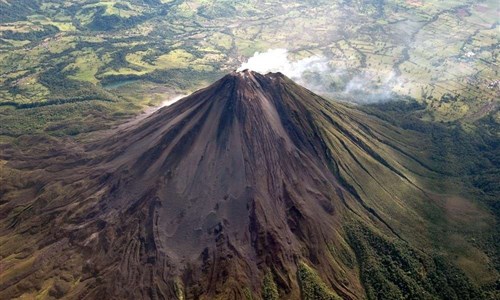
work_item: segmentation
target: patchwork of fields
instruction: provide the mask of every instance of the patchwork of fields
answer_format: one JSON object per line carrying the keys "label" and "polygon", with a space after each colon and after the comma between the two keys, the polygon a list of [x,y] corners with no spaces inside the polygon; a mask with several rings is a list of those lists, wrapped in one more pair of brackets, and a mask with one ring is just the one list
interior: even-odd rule
{"label": "patchwork of fields", "polygon": [[[0,135],[15,136],[34,130],[47,130],[81,109],[77,120],[92,106],[88,113],[93,123],[105,124],[110,114],[133,113],[148,105],[154,105],[164,100],[156,94],[154,87],[168,88],[171,93],[186,93],[205,85],[237,67],[255,53],[275,48],[288,48],[290,61],[315,56],[323,57],[329,66],[326,74],[308,74],[313,86],[319,83],[326,95],[362,103],[371,91],[391,92],[391,97],[411,97],[428,106],[423,119],[442,121],[462,120],[469,124],[490,113],[499,121],[498,102],[500,94],[498,71],[499,36],[498,31],[499,8],[497,1],[420,1],[416,0],[338,1],[244,1],[116,0],[108,1],[78,0],[26,1],[0,0],[0,51],[0,121],[9,125],[2,128]],[[30,118],[28,113],[11,111],[35,106],[49,116],[44,120]],[[123,96],[121,82],[137,86]],[[351,86],[359,81],[362,88],[352,90]],[[72,133],[86,132],[89,128],[79,128]],[[102,111],[102,115],[96,115],[94,107]],[[118,88],[108,88],[117,84]]]}

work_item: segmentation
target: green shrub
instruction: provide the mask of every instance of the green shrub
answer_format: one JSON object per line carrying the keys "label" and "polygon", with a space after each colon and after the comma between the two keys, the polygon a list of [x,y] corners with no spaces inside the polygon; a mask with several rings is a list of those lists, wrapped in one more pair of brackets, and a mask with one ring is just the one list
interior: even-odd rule
{"label": "green shrub", "polygon": [[314,270],[304,263],[300,263],[298,269],[298,277],[302,295],[302,299],[307,300],[342,300],[334,292],[330,290],[317,274]]}
{"label": "green shrub", "polygon": [[265,300],[277,300],[279,299],[279,295],[278,291],[277,286],[273,278],[273,276],[271,272],[267,272],[264,278],[263,283],[263,292],[262,290],[263,298]]}

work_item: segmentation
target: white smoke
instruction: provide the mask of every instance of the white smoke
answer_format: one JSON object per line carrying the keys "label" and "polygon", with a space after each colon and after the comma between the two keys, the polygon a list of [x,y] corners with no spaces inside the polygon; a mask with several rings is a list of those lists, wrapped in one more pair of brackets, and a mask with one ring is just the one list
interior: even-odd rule
{"label": "white smoke", "polygon": [[293,80],[317,93],[344,101],[360,103],[373,103],[387,101],[391,100],[394,96],[392,92],[392,88],[396,81],[394,74],[391,72],[384,74],[367,70],[349,70],[341,68],[336,68],[329,64],[327,57],[316,55],[294,61],[289,60],[289,50],[280,48],[278,49],[270,49],[264,53],[257,52],[239,67],[237,71],[242,71],[248,69],[263,74],[270,72],[280,72]]}
{"label": "white smoke", "polygon": [[279,49],[271,49],[263,53],[257,52],[245,63],[243,63],[237,71],[242,71],[248,69],[260,73],[265,74],[269,72],[280,72],[293,80],[300,79],[305,71],[324,72],[328,70],[327,62],[325,58],[320,56],[313,56],[293,62],[288,59],[289,53],[287,49],[277,48]]}

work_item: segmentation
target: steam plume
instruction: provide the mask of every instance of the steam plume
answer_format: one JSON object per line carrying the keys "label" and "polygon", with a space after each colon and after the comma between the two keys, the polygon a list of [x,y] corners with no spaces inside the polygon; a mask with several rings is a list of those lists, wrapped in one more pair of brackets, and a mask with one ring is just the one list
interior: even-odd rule
{"label": "steam plume", "polygon": [[360,72],[356,70],[349,70],[341,68],[336,68],[329,63],[326,57],[317,55],[294,61],[289,60],[289,52],[287,49],[279,48],[277,49],[270,49],[264,53],[257,52],[238,68],[238,72],[247,69],[264,74],[270,72],[280,72],[302,85],[317,93],[344,101],[359,103],[371,103],[388,101],[394,98],[394,94],[391,92],[392,88],[397,81],[393,73],[389,72],[381,75],[380,72],[371,72],[367,70]]}

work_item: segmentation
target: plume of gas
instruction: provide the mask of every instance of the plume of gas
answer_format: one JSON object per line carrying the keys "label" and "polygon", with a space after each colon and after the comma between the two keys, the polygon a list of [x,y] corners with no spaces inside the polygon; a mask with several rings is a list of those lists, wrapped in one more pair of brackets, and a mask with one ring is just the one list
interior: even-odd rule
{"label": "plume of gas", "polygon": [[384,73],[379,70],[372,70],[368,69],[360,70],[350,70],[333,66],[325,56],[316,55],[293,61],[289,59],[290,54],[288,50],[283,48],[277,49],[270,49],[264,52],[257,52],[239,67],[238,72],[247,69],[264,74],[271,72],[280,72],[300,84],[317,93],[344,101],[359,103],[372,103],[383,102],[394,99],[393,88],[398,82],[392,70]]}

